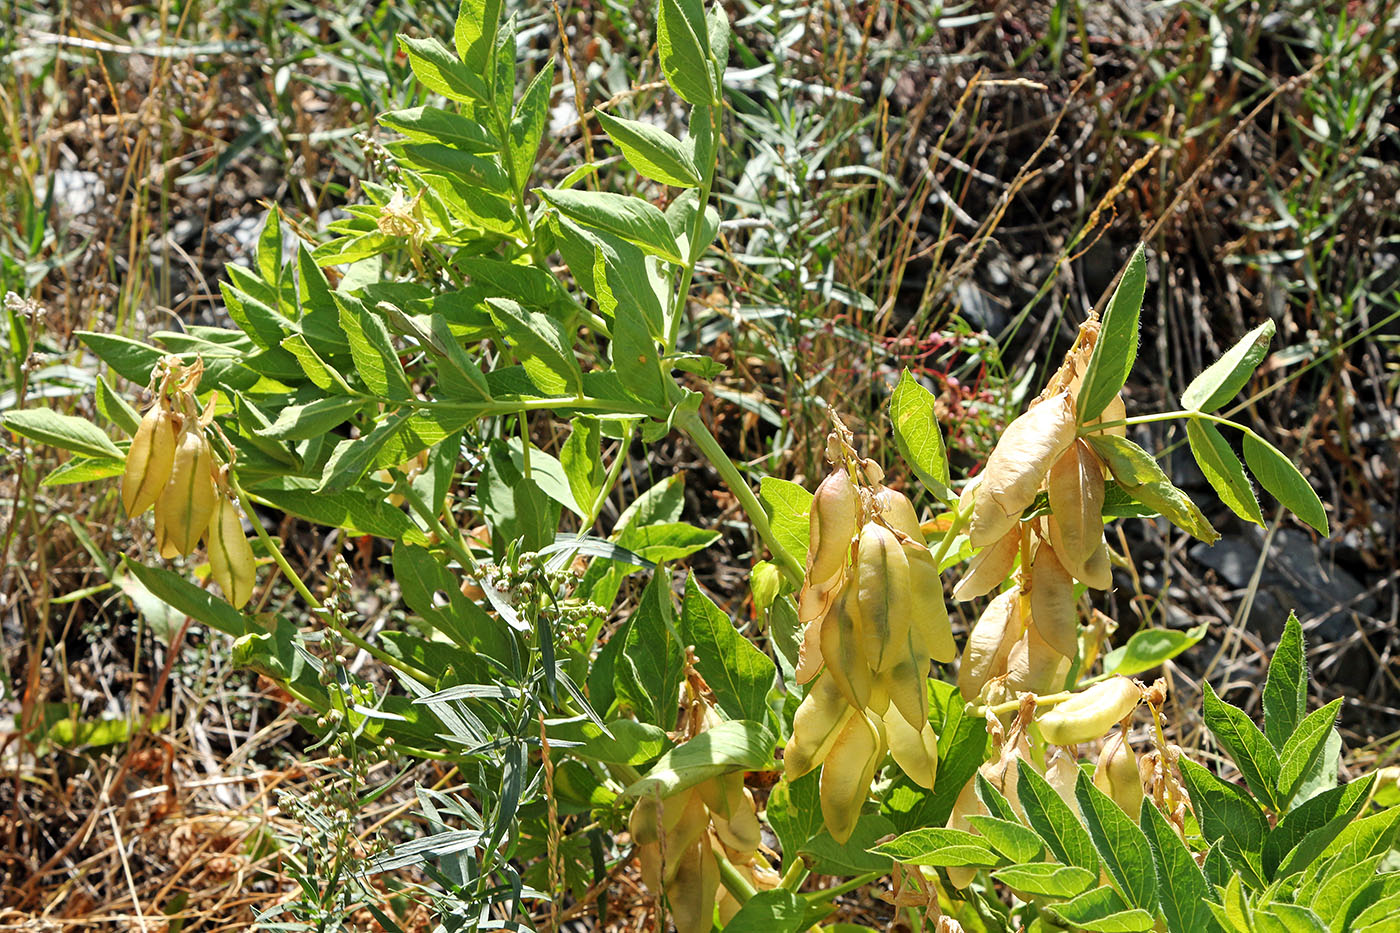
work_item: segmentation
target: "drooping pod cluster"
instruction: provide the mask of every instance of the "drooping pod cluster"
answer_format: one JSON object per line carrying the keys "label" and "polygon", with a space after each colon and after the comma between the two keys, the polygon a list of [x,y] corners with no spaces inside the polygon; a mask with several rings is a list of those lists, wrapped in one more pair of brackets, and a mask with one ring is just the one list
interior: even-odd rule
{"label": "drooping pod cluster", "polygon": [[[1015,584],[990,602],[971,633],[959,673],[959,687],[966,700],[975,699],[991,684],[988,700],[1001,701],[1022,692],[1043,693],[1059,690],[1078,650],[1078,619],[1074,596],[1075,580],[1093,589],[1108,589],[1113,581],[1103,529],[1106,467],[1080,433],[1087,425],[1108,424],[1103,430],[1121,432],[1125,406],[1117,396],[1100,416],[1082,425],[1076,417],[1078,391],[1098,334],[1097,321],[1082,326],[1079,338],[1040,396],[1007,427],[980,476],[965,488],[958,509],[970,518],[968,540],[978,550],[952,594],[961,601],[992,593],[1020,565]],[[1050,511],[1026,521],[1022,517],[1044,490]]]}
{"label": "drooping pod cluster", "polygon": [[[710,930],[716,907],[725,923],[742,907],[721,884],[718,851],[759,891],[777,887],[779,875],[758,851],[762,838],[753,795],[745,788],[741,771],[716,776],[665,797],[642,796],[633,807],[628,824],[640,865],[643,882],[654,892],[665,892],[677,933],[705,933]],[[720,722],[712,707],[703,705],[695,735]],[[692,680],[703,684],[692,671]]]}
{"label": "drooping pod cluster", "polygon": [[230,603],[239,608],[250,599],[256,578],[253,555],[227,481],[228,464],[218,466],[207,433],[213,418],[215,398],[200,412],[194,394],[202,374],[202,362],[186,367],[173,357],[164,360],[158,372],[160,382],[156,401],[144,414],[129,447],[121,483],[121,498],[129,518],[154,508],[154,528],[159,555],[167,559],[192,553],[202,537],[206,543],[213,577]]}
{"label": "drooping pod cluster", "polygon": [[806,577],[799,598],[799,619],[805,626],[796,679],[811,686],[795,716],[793,734],[784,754],[785,774],[790,781],[821,766],[820,799],[825,824],[835,839],[844,842],[853,830],[874,775],[887,751],[914,782],[931,789],[937,769],[937,737],[928,720],[926,681],[931,661],[950,662],[955,653],[937,564],[927,546],[911,501],[882,483],[883,473],[871,460],[859,460],[836,432],[827,441],[832,470],[819,486],[812,501]]}

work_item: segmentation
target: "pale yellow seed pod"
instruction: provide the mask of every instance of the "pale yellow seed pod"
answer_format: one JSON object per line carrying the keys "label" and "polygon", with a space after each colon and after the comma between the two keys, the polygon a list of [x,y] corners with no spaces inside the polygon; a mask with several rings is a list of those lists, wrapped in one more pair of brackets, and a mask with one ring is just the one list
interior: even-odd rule
{"label": "pale yellow seed pod", "polygon": [[158,404],[145,413],[128,450],[121,485],[121,493],[124,509],[129,517],[140,515],[154,505],[170,479],[174,463],[176,444],[176,417]]}
{"label": "pale yellow seed pod", "polygon": [[1058,745],[1072,745],[1097,738],[1131,713],[1141,699],[1142,693],[1138,685],[1126,677],[1116,676],[1093,685],[1053,708],[1038,720],[1042,735],[1047,743]]}
{"label": "pale yellow seed pod", "polygon": [[[1114,397],[1105,408],[1100,417],[1093,420],[1090,424],[1109,424],[1126,420],[1126,407],[1121,394]],[[1127,430],[1126,425],[1119,424],[1114,427],[1104,429],[1102,433],[1122,437],[1126,437]]]}
{"label": "pale yellow seed pod", "polygon": [[1031,763],[1029,743],[1024,732],[1017,730],[1016,740],[1002,747],[999,758],[995,761],[989,761],[979,766],[979,771],[985,779],[1005,797],[1019,817],[1024,819],[1025,813],[1018,794],[1019,776],[1018,759]]}
{"label": "pale yellow seed pod", "polygon": [[921,729],[917,723],[910,723],[893,704],[883,716],[886,738],[890,753],[896,763],[912,781],[927,789],[932,789],[936,778],[938,758],[938,737],[925,717]]}
{"label": "pale yellow seed pod", "polygon": [[1030,594],[1031,624],[1041,639],[1062,656],[1073,657],[1078,653],[1078,625],[1072,578],[1060,562],[1053,548],[1043,542],[1035,549],[1030,570]]}
{"label": "pale yellow seed pod", "polygon": [[1106,543],[1101,534],[1088,560],[1077,565],[1068,561],[1065,556],[1068,552],[1059,523],[1054,515],[1045,517],[1045,533],[1066,571],[1074,578],[1092,589],[1106,590],[1112,587],[1112,576]]}
{"label": "pale yellow seed pod", "polygon": [[848,720],[856,711],[846,699],[829,673],[814,683],[794,715],[792,737],[785,748],[783,760],[785,778],[791,783],[822,763]]}
{"label": "pale yellow seed pod", "polygon": [[727,847],[738,852],[753,852],[761,841],[761,833],[755,812],[752,798],[745,789],[741,771],[717,776],[697,786],[697,790],[710,812],[710,821],[721,842]]}
{"label": "pale yellow seed pod", "polygon": [[857,551],[855,583],[864,640],[864,650],[873,672],[885,672],[907,657],[911,622],[913,613],[909,565],[902,546],[895,533],[877,522],[869,522],[862,528]]}
{"label": "pale yellow seed pod", "polygon": [[208,443],[198,425],[187,424],[177,443],[171,477],[155,503],[157,541],[161,556],[166,559],[191,553],[209,525],[217,497],[213,474],[213,459]]}
{"label": "pale yellow seed pod", "polygon": [[929,549],[910,540],[901,544],[909,567],[912,618],[910,625],[910,641],[915,653],[943,663],[950,663],[956,655],[956,647],[950,626],[940,573]]}
{"label": "pale yellow seed pod", "polygon": [[962,696],[967,702],[976,699],[987,681],[1003,672],[1011,649],[1022,635],[1025,625],[1021,606],[1022,596],[1019,587],[1013,586],[993,599],[984,610],[968,637],[959,668],[957,683]]}
{"label": "pale yellow seed pod", "polygon": [[1105,485],[1103,465],[1087,442],[1080,438],[1052,465],[1047,478],[1047,488],[1050,507],[1059,524],[1061,554],[1066,566],[1081,564],[1088,560],[1102,538]]}
{"label": "pale yellow seed pod", "polygon": [[964,574],[955,587],[953,593],[954,598],[960,601],[967,601],[987,594],[998,588],[1007,578],[1013,570],[1020,548],[1022,533],[1019,521],[1004,535],[972,557]]}
{"label": "pale yellow seed pod", "polygon": [[818,486],[811,504],[809,526],[809,547],[807,563],[807,580],[809,584],[822,584],[837,574],[846,566],[851,542],[859,530],[860,502],[857,492],[846,469],[838,465]]}
{"label": "pale yellow seed pod", "polygon": [[1037,403],[1009,425],[988,459],[975,495],[969,537],[973,547],[980,548],[992,544],[1014,527],[1024,511],[1033,501],[1050,467],[1074,443],[1076,427],[1073,410],[1067,393],[1062,392]]}
{"label": "pale yellow seed pod", "polygon": [[873,676],[864,648],[864,625],[860,616],[858,600],[848,587],[824,619],[821,632],[821,650],[829,674],[850,705],[863,710],[869,703]]}
{"label": "pale yellow seed pod", "polygon": [[[948,828],[975,833],[976,829],[970,822],[969,817],[980,815],[991,815],[975,792],[975,780],[969,780],[964,786],[953,807],[947,824]],[[978,869],[971,867],[958,866],[946,868],[950,881],[956,889],[966,888],[975,876]]]}
{"label": "pale yellow seed pod", "polygon": [[237,507],[227,496],[219,495],[206,534],[206,541],[212,577],[219,585],[227,601],[236,609],[246,604],[252,595],[256,580],[256,567],[250,543],[244,533]]}
{"label": "pale yellow seed pod", "polygon": [[819,587],[804,585],[799,598],[799,621],[806,623],[794,677],[800,685],[807,683],[822,669],[825,659],[822,653],[821,642],[824,622],[834,603],[842,594],[847,585],[843,572]]}
{"label": "pale yellow seed pod", "polygon": [[914,506],[907,496],[887,486],[880,486],[871,498],[881,518],[887,525],[921,545],[926,544]]}
{"label": "pale yellow seed pod", "polygon": [[[887,671],[877,675],[867,712],[883,716],[890,707],[896,708],[907,721],[915,723],[927,720],[927,683],[928,663],[926,659],[907,656],[901,663]],[[887,700],[883,703],[876,700]]]}
{"label": "pale yellow seed pod", "polygon": [[1098,757],[1093,775],[1093,784],[1109,796],[1135,823],[1139,820],[1141,803],[1145,796],[1137,757],[1131,747],[1127,744],[1125,732],[1121,730],[1106,741]]}
{"label": "pale yellow seed pod", "polygon": [[846,724],[823,765],[819,785],[820,806],[826,828],[837,842],[843,844],[850,838],[870,789],[876,768],[884,754],[884,743],[878,727],[862,713],[858,712]]}
{"label": "pale yellow seed pod", "polygon": [[680,852],[674,877],[666,886],[666,894],[677,933],[709,933],[713,924],[713,916],[720,879],[719,867],[708,839],[702,838],[687,846]]}
{"label": "pale yellow seed pod", "polygon": [[1047,755],[1047,764],[1045,775],[1047,781],[1061,799],[1078,815],[1079,809],[1075,791],[1075,783],[1080,769],[1077,760],[1062,747],[1052,746]]}
{"label": "pale yellow seed pod", "polygon": [[1062,655],[1042,639],[1035,627],[1031,626],[1009,652],[1004,684],[1013,696],[1024,691],[1042,696],[1062,690],[1071,662],[1070,658]]}

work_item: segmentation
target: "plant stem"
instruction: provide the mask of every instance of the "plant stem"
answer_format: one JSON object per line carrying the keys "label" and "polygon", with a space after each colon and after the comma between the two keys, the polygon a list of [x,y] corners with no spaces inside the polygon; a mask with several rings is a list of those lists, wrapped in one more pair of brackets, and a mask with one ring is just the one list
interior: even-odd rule
{"label": "plant stem", "polygon": [[713,852],[718,863],[722,884],[741,905],[756,895],[757,891],[751,882],[740,873],[719,847],[714,847]]}
{"label": "plant stem", "polygon": [[719,473],[746,513],[755,531],[773,556],[774,560],[794,586],[800,586],[806,574],[801,564],[777,539],[764,509],[750,488],[746,480],[695,411],[676,412],[673,424],[691,439]]}
{"label": "plant stem", "polygon": [[808,894],[806,898],[809,904],[813,904],[831,900],[864,886],[888,874],[883,870],[876,871],[868,872],[837,886]]}
{"label": "plant stem", "polygon": [[369,654],[377,660],[427,686],[431,687],[436,682],[432,676],[385,652],[349,628],[340,624],[336,618],[310,590],[292,567],[281,549],[268,532],[255,511],[252,498],[239,484],[235,475],[230,470],[229,477],[230,487],[239,500],[243,510],[258,537],[284,575],[296,591],[325,623],[342,638]]}

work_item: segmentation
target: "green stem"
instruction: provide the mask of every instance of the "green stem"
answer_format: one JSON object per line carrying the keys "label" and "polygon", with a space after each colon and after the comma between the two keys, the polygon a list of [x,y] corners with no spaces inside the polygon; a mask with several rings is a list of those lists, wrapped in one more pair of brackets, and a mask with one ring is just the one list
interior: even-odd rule
{"label": "green stem", "polygon": [[255,511],[252,498],[241,486],[230,470],[229,477],[230,487],[239,500],[243,510],[258,537],[284,575],[296,591],[316,613],[336,634],[373,657],[377,660],[427,686],[434,686],[435,680],[428,672],[420,670],[380,649],[352,630],[340,624],[333,613],[325,611],[326,607],[310,590],[300,576],[291,566],[284,553],[268,532]]}
{"label": "green stem", "polygon": [[962,510],[962,504],[960,499],[955,509],[950,525],[933,556],[934,565],[941,568],[942,562],[951,546],[952,542],[969,522],[970,516]]}
{"label": "green stem", "polygon": [[810,905],[832,900],[840,896],[862,887],[886,875],[886,871],[878,870],[863,874],[835,887],[807,894],[806,899]]}
{"label": "green stem", "polygon": [[668,354],[675,351],[679,338],[679,329],[693,278],[695,266],[705,247],[699,242],[718,159],[719,144],[718,119],[721,104],[713,101],[706,109],[713,141],[712,156],[703,168],[703,179],[697,191],[696,212],[690,226],[688,245],[688,262],[684,265],[672,312],[666,348]]}
{"label": "green stem", "polygon": [[692,410],[676,413],[673,425],[687,435],[717,471],[738,500],[758,535],[772,555],[774,560],[794,586],[800,586],[806,574],[801,564],[776,537],[764,509],[750,488],[747,481],[713,436],[698,414]]}
{"label": "green stem", "polygon": [[1080,427],[1076,433],[1080,436],[1085,436],[1104,433],[1107,429],[1134,425],[1154,423],[1179,419],[1195,419],[1207,421],[1233,428],[1256,439],[1263,440],[1248,426],[1234,422],[1227,418],[1193,410],[1176,410],[1172,411],[1136,416],[1113,422],[1091,424]]}
{"label": "green stem", "polygon": [[741,904],[745,903],[756,895],[756,889],[750,880],[744,877],[727,857],[719,847],[714,847],[713,852],[718,863],[722,883],[732,896]]}
{"label": "green stem", "polygon": [[809,875],[810,869],[802,858],[794,856],[791,864],[780,880],[778,887],[785,890],[796,891]]}

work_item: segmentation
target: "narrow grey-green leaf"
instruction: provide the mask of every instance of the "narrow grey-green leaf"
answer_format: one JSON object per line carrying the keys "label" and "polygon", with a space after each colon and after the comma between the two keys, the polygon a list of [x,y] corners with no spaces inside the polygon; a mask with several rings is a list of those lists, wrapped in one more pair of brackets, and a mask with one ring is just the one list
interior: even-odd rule
{"label": "narrow grey-green leaf", "polygon": [[495,41],[503,6],[502,0],[461,0],[454,30],[454,43],[458,55],[466,66],[480,73],[485,72]]}
{"label": "narrow grey-green leaf", "polygon": [[530,177],[548,121],[549,111],[549,101],[555,64],[551,58],[539,71],[531,81],[517,104],[509,129],[513,178],[517,191],[523,191]]}
{"label": "narrow grey-green leaf", "polygon": [[98,375],[95,388],[95,400],[98,411],[129,435],[134,435],[139,428],[140,414],[118,393],[110,385],[103,375]]}
{"label": "narrow grey-green leaf", "polygon": [[582,383],[581,369],[572,349],[572,343],[555,320],[544,314],[527,309],[509,299],[489,298],[486,302],[497,327],[506,343],[516,354],[534,384],[545,396],[577,394]]}
{"label": "narrow grey-green leaf", "polygon": [[418,39],[399,34],[398,40],[416,77],[428,88],[458,102],[468,103],[489,101],[490,93],[478,72],[455,58],[449,50],[435,39]]}
{"label": "narrow grey-green leaf", "polygon": [[363,399],[348,397],[333,396],[317,399],[302,405],[294,405],[283,408],[275,422],[257,432],[260,436],[280,440],[301,440],[327,434],[350,418],[366,404]]}
{"label": "narrow grey-green leaf", "polygon": [[993,850],[987,839],[973,833],[952,828],[928,827],[907,833],[873,847],[869,851],[890,857],[904,864],[940,867],[990,867],[1002,864],[1008,860]]}
{"label": "narrow grey-green leaf", "polygon": [[1086,891],[1098,880],[1098,876],[1078,866],[1069,866],[1051,862],[1032,862],[1013,865],[994,871],[992,877],[1016,891],[1027,895],[1060,898],[1072,898]]}
{"label": "narrow grey-green leaf", "polygon": [[1226,853],[1237,865],[1240,858],[1257,870],[1259,855],[1269,826],[1258,805],[1244,790],[1219,778],[1195,762],[1182,757],[1180,768],[1204,837],[1211,843],[1223,841]]}
{"label": "narrow grey-green leaf", "polygon": [[1261,485],[1283,505],[1325,537],[1330,533],[1325,510],[1317,494],[1291,460],[1269,443],[1253,433],[1245,433],[1242,444],[1245,461]]}
{"label": "narrow grey-green leaf", "polygon": [[1140,243],[1132,255],[1113,295],[1103,319],[1098,338],[1087,365],[1078,396],[1077,421],[1082,424],[1097,418],[1112,399],[1120,392],[1135,361],[1138,344],[1138,323],[1146,285],[1145,249]]}
{"label": "narrow grey-green leaf", "polygon": [[1017,822],[990,816],[974,815],[969,818],[971,824],[990,844],[992,848],[1001,853],[1013,863],[1024,863],[1032,861],[1040,857],[1044,850],[1044,844],[1038,834]]}
{"label": "narrow grey-green leaf", "polygon": [[494,155],[500,148],[500,144],[487,129],[475,121],[454,112],[431,106],[421,106],[388,112],[379,115],[378,121],[383,126],[400,133],[417,142],[431,142],[478,155]]}
{"label": "narrow grey-green leaf", "polygon": [[1190,448],[1203,474],[1224,503],[1242,519],[1263,526],[1263,518],[1256,496],[1242,465],[1224,437],[1213,424],[1190,418],[1185,425]]}
{"label": "narrow grey-green leaf", "polygon": [[1157,666],[1177,656],[1200,641],[1208,631],[1208,623],[1203,623],[1186,631],[1167,629],[1141,629],[1133,634],[1125,645],[1114,649],[1104,656],[1104,669],[1107,674],[1113,675],[1134,676]]}
{"label": "narrow grey-green leaf", "polygon": [[1181,397],[1183,407],[1190,410],[1209,412],[1214,411],[1236,396],[1263,359],[1275,330],[1274,322],[1269,320],[1249,332],[1215,362],[1193,379]]}

